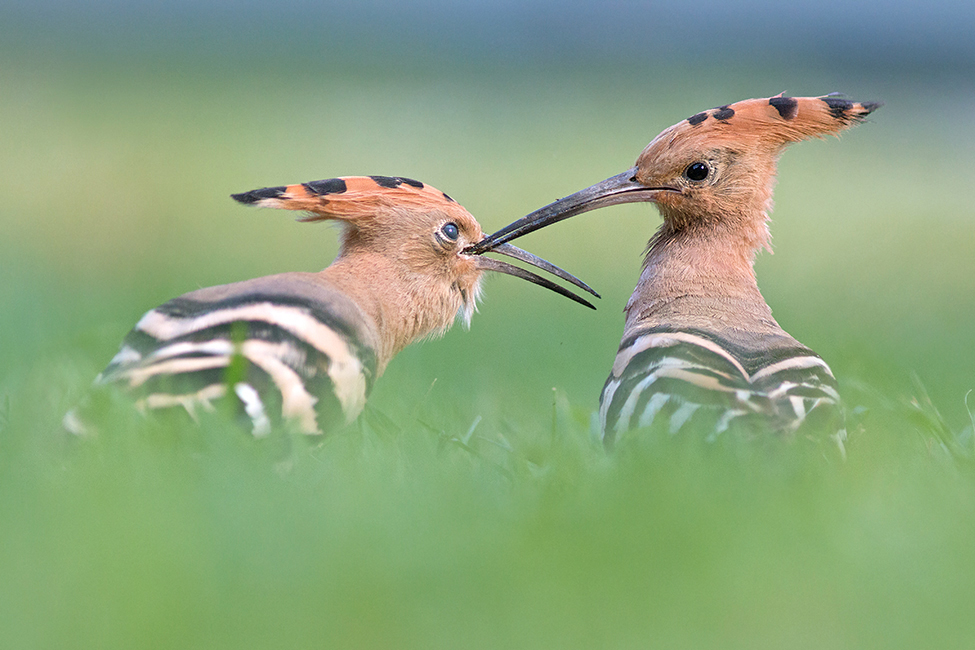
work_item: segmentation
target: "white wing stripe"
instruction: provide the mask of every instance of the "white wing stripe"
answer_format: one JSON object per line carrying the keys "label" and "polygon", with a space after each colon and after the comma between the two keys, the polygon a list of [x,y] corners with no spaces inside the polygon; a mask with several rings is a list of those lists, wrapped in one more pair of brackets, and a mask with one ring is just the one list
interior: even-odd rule
{"label": "white wing stripe", "polygon": [[195,408],[200,405],[206,410],[213,410],[210,401],[223,397],[226,393],[226,386],[222,384],[212,384],[195,393],[175,395],[164,393],[152,393],[136,402],[136,407],[141,410],[163,408],[175,406],[183,406],[192,418],[196,420]]}
{"label": "white wing stripe", "polygon": [[281,328],[311,345],[329,357],[338,374],[344,373],[349,365],[361,369],[361,364],[347,344],[334,330],[303,309],[265,302],[218,309],[207,313],[187,318],[172,317],[155,310],[147,312],[137,324],[136,328],[160,340],[168,340],[214,326],[240,321],[262,321]]}
{"label": "white wing stripe", "polygon": [[666,393],[656,393],[651,397],[638,422],[638,426],[642,427],[646,427],[651,425],[656,416],[669,400],[671,396]]}
{"label": "white wing stripe", "polygon": [[249,384],[241,382],[234,385],[234,391],[244,406],[244,410],[251,419],[253,424],[253,435],[256,437],[262,437],[268,435],[271,429],[271,423],[265,412],[263,403],[257,390]]}
{"label": "white wing stripe", "polygon": [[716,354],[726,360],[738,370],[743,378],[748,378],[748,374],[740,362],[716,343],[700,336],[682,332],[668,332],[647,334],[638,338],[628,347],[619,351],[613,366],[613,377],[620,377],[633,356],[648,349],[655,348],[671,347],[681,343],[685,343],[698,346]]}
{"label": "white wing stripe", "polygon": [[153,376],[162,375],[172,375],[225,367],[229,365],[231,358],[222,355],[218,356],[198,357],[184,359],[180,358],[162,361],[143,367],[134,368],[124,374],[129,380],[129,387],[134,388],[140,386]]}
{"label": "white wing stripe", "polygon": [[253,340],[243,342],[241,347],[242,353],[246,358],[267,373],[280,391],[282,398],[282,415],[286,418],[293,418],[298,422],[300,430],[304,433],[319,433],[314,405],[319,400],[308,393],[300,376],[291,368],[281,361],[281,355],[288,352],[287,344]]}
{"label": "white wing stripe", "polygon": [[676,434],[695,412],[700,408],[700,404],[688,402],[680,406],[672,415],[670,419],[670,426],[669,430],[670,434]]}
{"label": "white wing stripe", "polygon": [[819,366],[826,370],[830,377],[833,376],[826,362],[816,356],[803,356],[799,357],[792,357],[765,367],[758,371],[748,379],[752,382],[787,369],[798,370],[812,367]]}

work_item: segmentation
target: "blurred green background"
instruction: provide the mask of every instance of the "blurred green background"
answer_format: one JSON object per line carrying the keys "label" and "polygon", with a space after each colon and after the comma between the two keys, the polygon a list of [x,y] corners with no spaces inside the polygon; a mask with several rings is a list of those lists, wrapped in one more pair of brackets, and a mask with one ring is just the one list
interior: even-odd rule
{"label": "blurred green background", "polygon": [[[50,1],[0,3],[0,631],[0,647],[906,647],[972,647],[975,592],[972,420],[964,398],[975,385],[975,8],[969,3],[816,4],[470,2],[366,3],[97,2],[78,5]],[[837,139],[795,145],[782,158],[772,228],[775,254],[758,257],[758,281],[780,324],[829,361],[855,414],[847,463],[838,467],[797,449],[758,453],[670,442],[608,456],[591,440],[590,417],[619,342],[623,306],[638,276],[643,248],[660,219],[650,205],[618,206],[528,236],[520,244],[585,279],[604,296],[594,313],[513,278],[492,277],[474,326],[404,350],[374,389],[365,423],[315,446],[291,440],[252,441],[219,422],[177,433],[123,417],[109,436],[81,444],[64,439],[58,424],[145,310],[194,288],[289,270],[319,270],[336,254],[334,229],[233,204],[230,192],[344,175],[381,174],[414,177],[450,193],[491,231],[539,206],[625,169],[658,131],[704,108],[785,91],[795,96],[839,92],[887,104],[867,122]]]}

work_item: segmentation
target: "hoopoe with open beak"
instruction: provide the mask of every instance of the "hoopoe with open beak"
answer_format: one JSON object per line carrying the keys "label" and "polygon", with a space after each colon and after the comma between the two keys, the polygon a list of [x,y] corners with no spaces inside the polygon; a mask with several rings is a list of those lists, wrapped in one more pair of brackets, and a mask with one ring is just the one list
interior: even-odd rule
{"label": "hoopoe with open beak", "polygon": [[468,251],[474,254],[583,212],[614,204],[649,201],[657,205],[664,222],[649,243],[639,282],[627,304],[623,339],[600,399],[600,419],[604,438],[610,445],[621,432],[658,423],[674,434],[692,420],[718,434],[733,426],[754,424],[791,434],[807,421],[831,421],[842,437],[842,413],[836,382],[826,362],[779,327],[758,288],[753,267],[756,252],[770,245],[768,222],[778,157],[788,143],[839,132],[860,122],[882,104],[850,101],[838,96],[753,98],[701,112],[664,130],[645,148],[631,169],[533,212],[483,240]]}
{"label": "hoopoe with open beak", "polygon": [[[198,409],[213,409],[212,402],[225,398],[236,400],[236,408],[258,436],[267,433],[275,422],[288,421],[303,433],[319,433],[355,419],[363,409],[370,390],[393,356],[413,341],[445,332],[457,317],[468,326],[481,290],[482,273],[487,270],[515,275],[555,291],[592,308],[590,303],[559,285],[526,270],[498,260],[467,255],[462,250],[484,237],[479,224],[467,210],[441,191],[417,181],[399,177],[370,176],[337,178],[287,186],[271,187],[233,195],[240,204],[304,211],[303,221],[337,220],[343,227],[338,257],[322,272],[291,272],[197,290],[176,298],[146,313],[124,340],[118,353],[96,380],[96,385],[117,385],[134,394],[141,410],[183,408],[194,417]],[[491,248],[549,272],[595,295],[584,283],[553,265],[507,243]],[[69,431],[85,433],[86,421],[72,410],[64,420]]]}

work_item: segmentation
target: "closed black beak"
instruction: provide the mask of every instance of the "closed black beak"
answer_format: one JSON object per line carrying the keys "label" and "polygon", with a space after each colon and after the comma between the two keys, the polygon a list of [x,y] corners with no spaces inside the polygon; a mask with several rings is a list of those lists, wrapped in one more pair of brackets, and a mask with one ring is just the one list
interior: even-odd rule
{"label": "closed black beak", "polygon": [[664,188],[656,188],[648,187],[638,182],[635,177],[637,169],[633,168],[552,203],[531,213],[488,236],[467,249],[468,254],[479,254],[497,249],[499,245],[565,219],[599,208],[616,204],[647,201],[657,192]]}

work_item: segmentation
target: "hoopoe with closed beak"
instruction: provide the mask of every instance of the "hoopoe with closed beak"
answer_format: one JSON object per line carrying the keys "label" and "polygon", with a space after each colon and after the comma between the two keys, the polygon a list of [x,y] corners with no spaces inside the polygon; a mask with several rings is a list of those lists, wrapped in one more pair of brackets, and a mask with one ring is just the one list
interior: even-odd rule
{"label": "hoopoe with closed beak", "polygon": [[631,169],[533,212],[483,240],[468,251],[476,253],[583,212],[614,204],[649,201],[657,205],[664,222],[649,242],[640,280],[627,304],[623,338],[610,375],[601,393],[599,414],[604,438],[610,445],[621,432],[658,423],[674,434],[692,420],[718,434],[733,426],[754,424],[791,434],[807,421],[828,422],[842,443],[842,413],[836,382],[826,362],[779,327],[758,288],[753,267],[756,252],[770,245],[768,222],[778,157],[789,143],[837,133],[860,122],[882,104],[850,101],[838,96],[753,98],[701,112],[664,130],[645,148]]}
{"label": "hoopoe with closed beak", "polygon": [[[467,210],[441,191],[417,181],[399,177],[374,176],[337,178],[287,186],[271,187],[233,195],[240,204],[305,211],[302,221],[336,220],[343,226],[338,257],[322,272],[291,272],[197,290],[176,298],[146,313],[124,340],[118,353],[96,380],[96,385],[117,385],[134,394],[141,410],[183,408],[195,417],[198,409],[213,409],[212,402],[226,398],[236,401],[236,408],[258,435],[267,433],[274,422],[288,421],[303,433],[319,433],[355,419],[363,409],[370,390],[393,356],[413,341],[445,332],[457,317],[468,326],[481,291],[482,272],[489,270],[514,275],[555,291],[592,308],[590,303],[559,285],[526,270],[494,259],[467,255],[462,250],[484,237],[479,224]],[[558,268],[508,243],[490,249],[526,262],[593,293],[584,283]],[[76,433],[86,433],[86,420],[72,410],[65,418],[65,427]]]}

